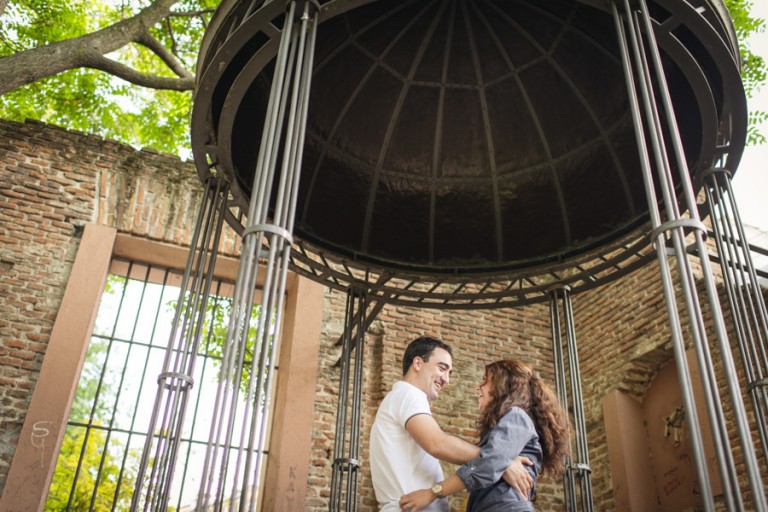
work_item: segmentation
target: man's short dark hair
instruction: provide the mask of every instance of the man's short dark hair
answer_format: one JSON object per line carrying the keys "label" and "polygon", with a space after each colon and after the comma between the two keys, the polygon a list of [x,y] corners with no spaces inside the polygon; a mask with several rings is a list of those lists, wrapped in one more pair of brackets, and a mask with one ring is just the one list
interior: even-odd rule
{"label": "man's short dark hair", "polygon": [[422,336],[410,342],[404,353],[403,360],[403,376],[407,373],[415,357],[419,357],[426,362],[432,354],[435,348],[440,348],[447,351],[452,357],[452,352],[451,347],[442,341],[436,338],[428,336]]}

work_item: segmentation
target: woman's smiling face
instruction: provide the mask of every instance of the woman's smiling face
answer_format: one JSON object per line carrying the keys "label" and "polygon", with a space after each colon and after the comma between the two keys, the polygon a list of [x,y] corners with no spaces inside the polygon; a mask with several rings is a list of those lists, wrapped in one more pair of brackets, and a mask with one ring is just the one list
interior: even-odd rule
{"label": "woman's smiling face", "polygon": [[492,392],[491,385],[488,379],[487,373],[484,375],[480,385],[477,386],[476,391],[478,394],[478,408],[483,412],[490,402],[492,397]]}

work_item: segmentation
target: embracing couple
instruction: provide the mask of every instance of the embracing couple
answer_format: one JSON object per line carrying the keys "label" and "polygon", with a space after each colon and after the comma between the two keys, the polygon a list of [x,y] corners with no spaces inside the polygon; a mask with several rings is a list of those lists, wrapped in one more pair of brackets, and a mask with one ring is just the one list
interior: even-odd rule
{"label": "embracing couple", "polygon": [[[370,435],[371,472],[376,498],[382,511],[448,511],[447,497],[466,489],[470,493],[466,511],[533,511],[532,496],[539,473],[560,474],[563,470],[563,459],[569,448],[569,434],[567,418],[554,394],[530,367],[516,360],[503,360],[488,364],[476,389],[478,396],[480,441],[475,445],[443,432],[431,414],[430,405],[448,383],[452,369],[452,352],[450,347],[436,338],[423,336],[409,343],[403,358],[403,379],[395,383],[380,405]],[[454,475],[444,478],[439,460],[460,465]]]}

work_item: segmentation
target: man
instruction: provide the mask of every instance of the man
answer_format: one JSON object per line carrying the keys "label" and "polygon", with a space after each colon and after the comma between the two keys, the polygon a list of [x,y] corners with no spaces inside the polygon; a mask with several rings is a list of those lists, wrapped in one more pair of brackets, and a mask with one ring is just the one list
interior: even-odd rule
{"label": "man", "polygon": [[[439,483],[444,479],[439,460],[461,465],[479,455],[479,447],[443,432],[431,414],[430,402],[438,398],[439,394],[449,381],[452,368],[452,352],[450,346],[435,338],[423,336],[412,341],[406,349],[403,359],[403,379],[395,383],[380,405],[371,431],[370,442],[371,475],[377,500],[382,511],[400,511],[399,500],[402,495],[414,490],[432,487],[438,498],[424,511],[448,511],[448,500],[440,495]],[[529,494],[532,479],[518,457],[503,476],[506,481],[525,496]]]}

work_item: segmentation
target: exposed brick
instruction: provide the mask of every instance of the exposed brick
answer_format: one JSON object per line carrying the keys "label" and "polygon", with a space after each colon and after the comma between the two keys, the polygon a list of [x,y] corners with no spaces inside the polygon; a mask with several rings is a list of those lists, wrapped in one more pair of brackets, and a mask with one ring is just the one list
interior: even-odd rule
{"label": "exposed brick", "polygon": [[[94,221],[148,239],[188,246],[202,189],[193,164],[151,151],[138,151],[118,143],[32,122],[23,124],[0,121],[0,376],[0,492],[4,483],[79,242],[72,226]],[[490,311],[427,310],[387,305],[376,320],[381,330],[366,336],[361,450],[360,511],[376,511],[368,461],[368,435],[378,403],[401,374],[400,358],[408,341],[424,333],[439,335],[455,348],[455,370],[449,386],[434,406],[435,417],[447,432],[476,440],[477,402],[474,389],[486,363],[506,357],[518,357],[531,363],[547,381],[553,381],[553,358],[548,304]],[[615,510],[601,402],[607,393],[617,388],[641,399],[658,370],[672,359],[663,294],[655,265],[650,265],[619,280],[574,297],[574,315],[581,370],[596,510]],[[328,510],[340,370],[334,366],[341,350],[334,345],[343,330],[345,295],[337,291],[326,290],[312,438],[306,511]],[[564,509],[560,480],[541,478],[536,510],[553,511]],[[230,230],[221,245],[225,254],[236,254],[242,243]],[[455,470],[446,464],[446,474]]]}

